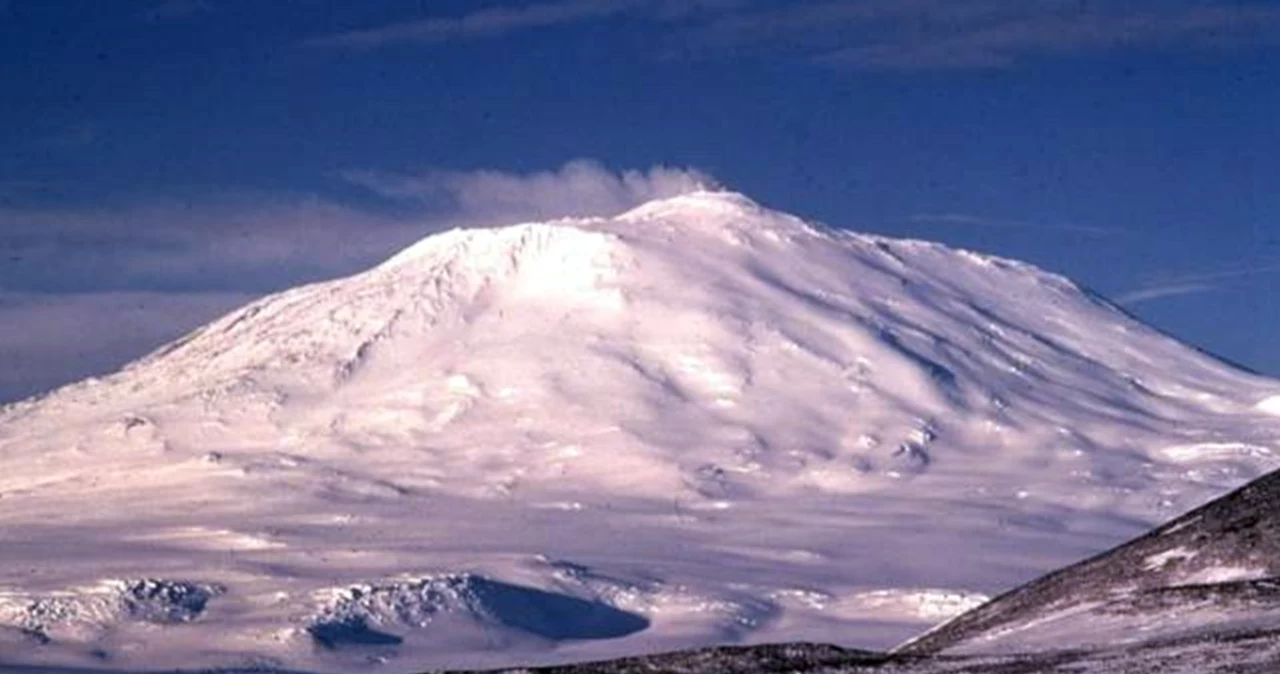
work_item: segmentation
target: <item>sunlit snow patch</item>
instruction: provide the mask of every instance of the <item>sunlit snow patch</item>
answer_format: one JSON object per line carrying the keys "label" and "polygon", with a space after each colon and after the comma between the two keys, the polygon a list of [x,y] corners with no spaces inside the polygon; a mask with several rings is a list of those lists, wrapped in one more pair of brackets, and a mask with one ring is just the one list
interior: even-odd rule
{"label": "sunlit snow patch", "polygon": [[1182,579],[1181,584],[1191,585],[1227,583],[1265,578],[1269,575],[1268,569],[1226,564],[1226,565],[1204,568]]}
{"label": "sunlit snow patch", "polygon": [[142,541],[168,544],[180,548],[206,550],[263,550],[284,548],[285,544],[271,539],[268,535],[260,533],[247,533],[226,529],[198,526],[174,527],[151,531],[127,537],[130,541]]}
{"label": "sunlit snow patch", "polygon": [[1272,450],[1266,447],[1251,444],[1234,442],[1212,442],[1172,446],[1161,449],[1160,454],[1168,460],[1178,463],[1188,463],[1245,458],[1266,458],[1273,455]]}
{"label": "sunlit snow patch", "polygon": [[1255,405],[1255,409],[1264,413],[1280,416],[1280,395],[1275,395],[1264,399]]}
{"label": "sunlit snow patch", "polygon": [[1176,563],[1193,558],[1198,553],[1184,546],[1180,546],[1175,548],[1159,553],[1148,556],[1144,561],[1143,568],[1149,571],[1158,571],[1164,568],[1171,563]]}
{"label": "sunlit snow patch", "polygon": [[933,621],[949,619],[987,602],[991,598],[984,594],[958,590],[936,589],[885,589],[861,592],[843,599],[833,608],[843,614],[852,615],[880,616],[889,615]]}

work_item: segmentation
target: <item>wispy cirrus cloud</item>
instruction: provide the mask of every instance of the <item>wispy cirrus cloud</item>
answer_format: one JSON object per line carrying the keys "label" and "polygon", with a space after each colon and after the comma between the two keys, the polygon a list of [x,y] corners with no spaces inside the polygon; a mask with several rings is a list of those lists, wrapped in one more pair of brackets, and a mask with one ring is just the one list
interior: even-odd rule
{"label": "wispy cirrus cloud", "polygon": [[554,0],[528,4],[499,5],[456,16],[432,16],[408,19],[370,28],[355,30],[313,38],[306,44],[323,47],[373,48],[406,43],[438,43],[493,38],[531,30],[603,20],[621,15],[630,15],[662,20],[675,20],[705,11],[726,10],[744,4],[750,0]]}
{"label": "wispy cirrus cloud", "polygon": [[394,219],[311,197],[225,194],[185,200],[146,198],[107,207],[62,207],[0,206],[0,350],[6,366],[0,369],[0,403],[28,396],[84,377],[109,371],[257,296],[281,288],[353,272],[379,260],[429,232],[431,224],[412,219]]}
{"label": "wispy cirrus cloud", "polygon": [[1119,304],[1125,306],[1131,306],[1159,299],[1216,291],[1221,289],[1221,285],[1203,282],[1172,282],[1144,287],[1121,294],[1114,300]]}
{"label": "wispy cirrus cloud", "polygon": [[995,218],[957,213],[923,213],[910,216],[909,221],[919,223],[931,223],[957,225],[985,228],[1012,229],[1039,231],[1059,231],[1098,236],[1112,236],[1128,233],[1120,229],[1070,223],[1052,222],[1035,222]]}
{"label": "wispy cirrus cloud", "polygon": [[82,378],[111,371],[158,345],[174,339],[238,306],[250,301],[255,295],[239,293],[218,293],[100,292],[57,295],[0,291],[0,354],[4,354],[5,366],[0,372],[0,403],[24,398]]}
{"label": "wispy cirrus cloud", "polygon": [[1220,49],[1276,42],[1280,37],[1280,8],[1263,2],[1198,2],[1190,0],[1134,0],[1127,2],[1081,2],[1077,0],[825,0],[816,2],[757,5],[751,10],[722,15],[696,31],[692,49],[706,53],[727,50],[782,50],[818,63],[872,70],[918,70],[1010,67],[1037,57],[1077,55],[1126,48]]}
{"label": "wispy cirrus cloud", "polygon": [[321,46],[368,48],[408,42],[432,43],[500,36],[519,31],[601,18],[628,10],[637,4],[634,0],[573,0],[566,2],[547,2],[518,7],[494,7],[455,17],[437,17],[409,20],[368,29],[352,31],[314,39],[309,44]]}
{"label": "wispy cirrus cloud", "polygon": [[671,57],[712,57],[723,54],[785,56],[821,64],[871,70],[911,70],[1005,68],[1044,56],[1069,56],[1129,48],[1198,50],[1236,48],[1280,42],[1280,7],[1262,1],[1146,0],[1083,2],[1076,0],[747,0],[544,0],[540,2],[499,4],[459,15],[420,17],[314,38],[308,45],[367,49],[405,43],[431,44],[497,38],[527,31],[621,18],[667,24],[655,52]]}
{"label": "wispy cirrus cloud", "polygon": [[1160,299],[1222,290],[1228,282],[1261,275],[1280,273],[1280,263],[1253,265],[1219,271],[1177,276],[1150,283],[1116,296],[1116,303],[1126,306],[1131,306]]}
{"label": "wispy cirrus cloud", "polygon": [[978,23],[951,35],[943,34],[927,39],[909,38],[837,49],[818,58],[829,64],[893,69],[996,68],[1010,67],[1030,57],[1079,54],[1132,47],[1147,48],[1217,49],[1241,45],[1258,38],[1276,39],[1274,33],[1280,26],[1280,11],[1273,8],[1238,6],[1234,7],[1193,7],[1180,10],[1156,9],[1126,13],[1076,11],[1030,15],[989,23]]}
{"label": "wispy cirrus cloud", "polygon": [[143,198],[109,206],[69,208],[11,206],[0,209],[0,290],[32,292],[140,291],[267,291],[285,284],[347,273],[372,262],[430,232],[430,225],[411,218],[398,218],[369,212],[313,196],[249,194],[216,194],[189,199]]}

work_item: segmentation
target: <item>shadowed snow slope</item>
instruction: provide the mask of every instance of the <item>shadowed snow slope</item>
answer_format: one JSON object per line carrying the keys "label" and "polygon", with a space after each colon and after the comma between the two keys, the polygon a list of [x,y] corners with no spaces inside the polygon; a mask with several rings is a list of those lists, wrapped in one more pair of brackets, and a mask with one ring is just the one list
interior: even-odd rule
{"label": "shadowed snow slope", "polygon": [[[450,232],[428,238],[367,273],[268,296],[103,379],[86,381],[0,411],[0,584],[17,597],[72,596],[105,580],[145,577],[223,589],[182,625],[96,624],[92,635],[5,650],[0,662],[77,664],[105,652],[115,666],[264,664],[337,671],[391,657],[398,669],[558,661],[732,641],[823,640],[868,647],[889,645],[1000,590],[1123,540],[1277,466],[1280,383],[1233,369],[1145,327],[1059,277],[1023,264],[925,243],[864,236],[808,224],[729,193],[697,193],[651,203],[619,216]],[[316,622],[352,587],[382,588],[399,602],[430,578],[478,578],[519,601],[410,606],[416,622],[376,601],[338,622]],[[560,616],[561,627],[515,628],[522,601],[521,615]]]}

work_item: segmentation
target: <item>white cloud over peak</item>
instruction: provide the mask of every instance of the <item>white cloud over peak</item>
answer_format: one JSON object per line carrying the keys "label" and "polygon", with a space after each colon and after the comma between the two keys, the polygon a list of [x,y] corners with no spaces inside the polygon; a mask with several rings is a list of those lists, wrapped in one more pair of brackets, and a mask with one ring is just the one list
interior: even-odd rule
{"label": "white cloud over peak", "polygon": [[523,174],[491,170],[462,172],[434,170],[412,175],[367,171],[349,171],[342,174],[343,178],[387,198],[414,201],[449,212],[463,224],[494,224],[575,216],[600,216],[617,214],[651,200],[670,197],[715,186],[717,181],[697,169],[660,166],[643,169],[614,171],[593,160],[577,159],[557,169]]}
{"label": "white cloud over peak", "polygon": [[[437,230],[460,225],[489,225],[566,216],[615,214],[652,199],[672,196],[714,184],[708,176],[695,170],[659,166],[642,170],[613,171],[592,160],[574,160],[557,169],[523,174],[496,170],[462,171],[435,170],[412,176],[371,171],[345,173],[342,177],[400,205],[393,214],[314,195],[228,192],[184,198],[144,196],[98,207],[0,206],[0,353],[11,354],[14,365],[0,371],[0,404],[92,374],[109,371],[233,307],[265,292],[363,270]],[[20,204],[25,194],[43,187],[37,180],[0,182],[0,196]],[[93,332],[92,345],[82,339],[88,330]]]}

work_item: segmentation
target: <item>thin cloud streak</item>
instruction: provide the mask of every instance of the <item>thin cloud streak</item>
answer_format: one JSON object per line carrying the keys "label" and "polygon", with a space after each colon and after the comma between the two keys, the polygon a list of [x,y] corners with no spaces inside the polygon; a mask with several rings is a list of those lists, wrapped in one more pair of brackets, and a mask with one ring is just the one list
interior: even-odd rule
{"label": "thin cloud streak", "polygon": [[513,32],[599,19],[624,12],[643,4],[643,0],[571,0],[564,2],[546,2],[514,8],[506,7],[495,7],[456,17],[441,17],[404,21],[370,29],[353,31],[311,40],[309,44],[315,46],[371,48],[403,43],[439,43],[451,41],[499,37]]}
{"label": "thin cloud streak", "polygon": [[289,284],[353,272],[432,232],[430,224],[411,218],[392,218],[312,197],[253,195],[221,195],[192,200],[150,199],[108,208],[60,209],[11,207],[0,210],[0,290],[42,292],[79,292],[91,290],[147,290],[264,291]]}
{"label": "thin cloud streak", "polygon": [[24,398],[77,380],[111,371],[253,299],[255,295],[236,293],[181,293],[117,292],[58,295],[0,292],[0,353],[5,354],[5,367],[0,369],[0,404]]}
{"label": "thin cloud streak", "polygon": [[757,0],[546,0],[532,4],[495,6],[460,15],[410,19],[371,28],[318,37],[306,42],[309,46],[370,49],[399,44],[435,44],[497,38],[533,30],[603,21],[620,17],[663,22],[675,26],[659,37],[655,53],[670,58],[745,54],[787,55],[817,64],[872,70],[904,70],[1008,68],[1035,57],[1072,55],[1128,48],[1178,48],[1186,50],[1218,50],[1280,43],[1280,9],[1261,2],[1213,5],[1184,0],[1137,0],[1125,3],[1084,3],[1077,0],[828,0],[783,3]]}
{"label": "thin cloud streak", "polygon": [[1280,272],[1280,263],[1250,266],[1236,269],[1185,275],[1170,279],[1164,282],[1143,287],[1119,295],[1116,299],[1117,303],[1126,306],[1130,306],[1159,299],[1222,290],[1227,281]]}
{"label": "thin cloud streak", "polygon": [[1221,285],[1197,282],[1177,283],[1143,288],[1122,294],[1115,299],[1116,303],[1125,306],[1131,306],[1159,299],[1221,290]]}
{"label": "thin cloud streak", "polygon": [[1075,54],[1132,47],[1178,47],[1201,50],[1227,48],[1261,36],[1280,27],[1280,11],[1268,8],[1241,6],[1236,8],[1208,7],[1170,12],[1155,11],[1125,15],[1083,12],[1079,14],[1027,16],[990,25],[976,26],[953,35],[920,40],[910,38],[837,50],[819,57],[819,61],[835,65],[851,65],[869,68],[902,69],[1003,68],[1013,66],[1026,57]]}
{"label": "thin cloud streak", "polygon": [[304,43],[309,46],[360,49],[371,49],[400,44],[429,44],[497,38],[525,31],[605,20],[619,16],[627,15],[665,22],[678,21],[706,13],[719,13],[749,4],[752,0],[556,0],[516,6],[496,6],[457,16],[441,16],[405,20],[376,27],[317,37]]}
{"label": "thin cloud streak", "polygon": [[926,213],[910,216],[909,221],[917,223],[936,223],[962,225],[989,228],[1012,229],[1022,229],[1036,231],[1048,230],[1079,233],[1100,236],[1109,236],[1127,234],[1126,230],[1066,223],[1038,223],[1025,221],[1001,219],[954,213]]}
{"label": "thin cloud streak", "polygon": [[1189,275],[1179,277],[1179,281],[1197,281],[1202,282],[1234,279],[1272,273],[1280,273],[1280,263],[1271,263],[1226,270]]}
{"label": "thin cloud streak", "polygon": [[1216,50],[1280,43],[1280,9],[1260,2],[1213,6],[1181,0],[1141,0],[1125,3],[1083,3],[1076,0],[829,0],[727,14],[695,30],[688,39],[690,52],[712,55],[718,52],[768,49],[786,52],[818,64],[873,70],[913,70],[1007,68],[1037,57],[1075,55],[1127,48],[1178,48],[1186,50]]}

